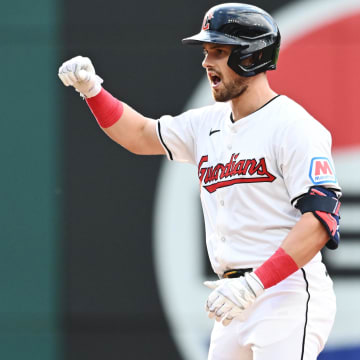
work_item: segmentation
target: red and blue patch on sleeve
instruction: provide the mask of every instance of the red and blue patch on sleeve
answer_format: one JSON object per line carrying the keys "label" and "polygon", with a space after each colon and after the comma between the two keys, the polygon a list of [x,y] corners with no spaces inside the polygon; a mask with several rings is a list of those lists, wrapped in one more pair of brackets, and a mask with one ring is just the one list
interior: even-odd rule
{"label": "red and blue patch on sleeve", "polygon": [[326,245],[327,248],[332,249],[337,249],[340,239],[339,227],[340,215],[339,211],[341,204],[336,195],[335,192],[322,186],[315,186],[310,188],[308,193],[298,200],[296,207],[303,213],[308,212],[312,212],[317,219],[322,223],[328,233],[330,238]]}

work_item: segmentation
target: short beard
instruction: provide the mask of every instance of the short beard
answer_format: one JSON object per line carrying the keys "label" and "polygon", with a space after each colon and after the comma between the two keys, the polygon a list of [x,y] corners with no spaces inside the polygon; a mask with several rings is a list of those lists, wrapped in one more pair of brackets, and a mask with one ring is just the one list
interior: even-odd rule
{"label": "short beard", "polygon": [[217,92],[213,90],[213,98],[218,102],[226,102],[235,98],[239,97],[247,90],[248,86],[247,84],[247,80],[242,78],[236,78],[229,83],[227,84],[223,83],[224,89],[218,92]]}

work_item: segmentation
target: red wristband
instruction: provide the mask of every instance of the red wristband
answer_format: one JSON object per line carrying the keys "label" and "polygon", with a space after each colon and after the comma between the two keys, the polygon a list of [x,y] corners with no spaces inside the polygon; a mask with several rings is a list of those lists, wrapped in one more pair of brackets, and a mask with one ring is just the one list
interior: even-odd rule
{"label": "red wristband", "polygon": [[277,251],[256,270],[255,269],[255,273],[261,281],[265,289],[266,289],[275,285],[289,276],[298,270],[299,268],[295,262],[290,255],[289,255],[280,247]]}
{"label": "red wristband", "polygon": [[107,128],[111,126],[117,122],[121,117],[123,113],[124,109],[122,102],[117,99],[104,89],[102,88],[99,94],[93,97],[86,99],[87,104],[95,117],[99,125],[103,128]]}

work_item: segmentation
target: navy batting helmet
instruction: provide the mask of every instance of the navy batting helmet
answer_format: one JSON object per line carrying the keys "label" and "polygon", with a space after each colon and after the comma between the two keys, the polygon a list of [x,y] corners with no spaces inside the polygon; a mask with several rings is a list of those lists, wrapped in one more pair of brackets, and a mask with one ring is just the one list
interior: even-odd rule
{"label": "navy batting helmet", "polygon": [[[272,17],[265,11],[255,6],[239,3],[226,3],[212,7],[205,15],[203,22],[201,31],[195,35],[182,40],[183,44],[196,45],[207,43],[226,44],[235,46],[230,55],[228,61],[228,66],[237,73],[242,76],[249,77],[268,70],[275,70],[280,47],[280,33],[277,25]],[[251,58],[251,64],[247,59]]]}

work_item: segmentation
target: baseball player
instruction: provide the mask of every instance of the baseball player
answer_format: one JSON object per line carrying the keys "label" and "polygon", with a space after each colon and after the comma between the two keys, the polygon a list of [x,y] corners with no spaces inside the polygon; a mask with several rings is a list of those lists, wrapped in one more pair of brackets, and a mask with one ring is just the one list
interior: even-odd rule
{"label": "baseball player", "polygon": [[336,178],[331,152],[331,134],[299,105],[285,95],[276,94],[269,86],[266,71],[275,70],[280,46],[280,34],[274,19],[260,8],[246,4],[230,3],[215,6],[206,13],[199,33],[182,41],[186,44],[202,46],[204,53],[203,63],[215,101],[214,105],[188,111],[175,117],[167,115],[155,120],[145,117],[107,92],[89,59],[79,56],[64,63],[59,70],[59,77],[66,86],[72,86],[84,97],[100,126],[109,137],[133,153],[166,155],[170,160],[192,163],[196,166],[200,183],[200,193],[206,228],[206,244],[212,267],[220,280],[204,283],[212,290],[206,302],[206,310],[210,318],[215,318],[208,358],[212,360],[287,360],[291,359],[314,360],[323,348],[333,324],[336,308],[332,282],[321,259],[320,250],[325,246],[331,249],[337,248],[339,241],[339,212],[341,191]]}

